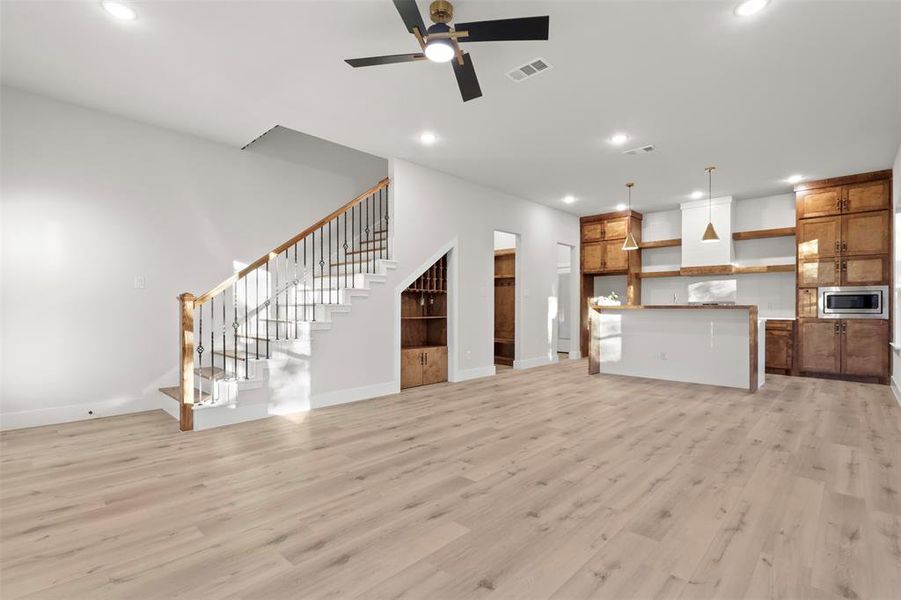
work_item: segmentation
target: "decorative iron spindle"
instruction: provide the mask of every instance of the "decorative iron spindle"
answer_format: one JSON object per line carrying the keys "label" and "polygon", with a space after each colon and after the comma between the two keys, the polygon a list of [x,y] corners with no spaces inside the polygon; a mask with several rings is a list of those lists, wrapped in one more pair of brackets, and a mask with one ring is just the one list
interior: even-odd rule
{"label": "decorative iron spindle", "polygon": [[329,260],[328,273],[329,279],[329,304],[333,303],[332,265],[331,259],[332,245],[332,220],[328,222],[329,229],[328,256]]}
{"label": "decorative iron spindle", "polygon": [[383,258],[383,246],[381,242],[382,233],[381,232],[383,214],[382,211],[382,191],[383,190],[379,189],[379,202],[378,206],[379,210],[378,230],[379,244],[379,258]]}
{"label": "decorative iron spindle", "polygon": [[210,332],[210,343],[211,349],[210,353],[211,361],[211,365],[210,369],[211,373],[211,395],[214,388],[215,390],[215,385],[212,378],[215,372],[215,326],[215,296],[210,301],[210,324],[209,328]]}
{"label": "decorative iron spindle", "polygon": [[348,272],[347,267],[347,252],[348,248],[347,239],[347,214],[346,211],[343,215],[344,217],[343,240],[343,245],[342,245],[344,252],[343,268],[344,286],[346,291],[348,286],[347,283],[347,276]]}
{"label": "decorative iron spindle", "polygon": [[312,321],[316,321],[316,250],[315,237],[316,233],[315,229],[312,233],[312,238],[311,242],[312,252],[311,260],[312,270],[312,282],[313,282],[311,299],[312,311]]}
{"label": "decorative iron spindle", "polygon": [[224,374],[227,374],[227,361],[226,338],[227,331],[226,318],[226,296],[224,290],[221,295],[222,297],[222,320],[221,324],[222,330],[222,343],[223,365],[223,370]]}
{"label": "decorative iron spindle", "polygon": [[295,242],[294,247],[294,278],[293,282],[294,292],[294,340],[298,339],[298,309],[297,296],[299,288],[298,273],[297,246]]}
{"label": "decorative iron spindle", "polygon": [[284,302],[285,312],[285,326],[286,324],[285,338],[287,341],[290,337],[290,319],[289,300],[288,295],[290,286],[289,281],[288,269],[289,259],[288,249],[285,250],[284,267],[285,291],[285,298]]}
{"label": "decorative iron spindle", "polygon": [[[204,351],[203,342],[203,307],[202,304],[199,308],[199,331],[198,338],[199,342],[196,350],[198,354],[198,361],[200,374],[202,377],[203,369],[203,355]],[[202,382],[200,377],[196,378],[199,390],[199,395],[198,402],[202,403],[203,399]]]}
{"label": "decorative iron spindle", "polygon": [[385,188],[385,258],[391,261],[391,256],[390,252],[391,248],[388,244],[391,238],[391,229],[389,222],[391,212],[389,204],[391,200],[391,195],[388,190],[388,186],[386,183]]}
{"label": "decorative iron spindle", "polygon": [[244,300],[245,310],[244,333],[244,344],[245,366],[245,379],[249,379],[249,359],[248,355],[249,339],[248,323],[249,319],[248,306],[248,285],[247,278],[245,275],[244,280]]}
{"label": "decorative iron spindle", "polygon": [[324,293],[323,286],[325,282],[324,267],[325,263],[324,256],[324,239],[323,241],[324,231],[320,226],[320,258],[319,262],[320,272],[320,304],[324,304]]}
{"label": "decorative iron spindle", "polygon": [[306,321],[307,317],[308,280],[307,263],[307,238],[305,237],[303,241],[303,273],[304,287],[302,303],[303,301],[303,320]]}
{"label": "decorative iron spindle", "polygon": [[239,377],[238,368],[238,332],[239,326],[237,308],[237,289],[235,283],[232,286],[232,291],[234,311],[234,319],[232,325],[234,332],[234,356],[233,354],[234,362],[234,376],[236,379]]}
{"label": "decorative iron spindle", "polygon": [[255,341],[255,356],[256,360],[259,360],[259,329],[260,313],[259,290],[259,267],[255,271],[255,313],[254,335]]}
{"label": "decorative iron spindle", "polygon": [[264,304],[265,309],[266,321],[266,358],[270,359],[270,315],[269,311],[270,303],[270,297],[271,293],[270,286],[270,271],[269,262],[267,259],[266,266],[266,275],[265,280],[266,292]]}
{"label": "decorative iron spindle", "polygon": [[273,292],[275,296],[275,309],[276,337],[276,341],[280,340],[280,313],[278,289],[279,287],[279,266],[278,261],[279,255],[275,255],[275,271]]}

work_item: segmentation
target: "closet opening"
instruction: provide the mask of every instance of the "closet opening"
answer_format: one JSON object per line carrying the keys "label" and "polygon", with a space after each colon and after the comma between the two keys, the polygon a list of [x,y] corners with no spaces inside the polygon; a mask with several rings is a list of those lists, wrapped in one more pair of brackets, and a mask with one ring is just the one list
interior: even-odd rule
{"label": "closet opening", "polygon": [[500,231],[494,231],[494,362],[496,367],[505,368],[513,366],[515,361],[516,335],[516,267],[517,235]]}

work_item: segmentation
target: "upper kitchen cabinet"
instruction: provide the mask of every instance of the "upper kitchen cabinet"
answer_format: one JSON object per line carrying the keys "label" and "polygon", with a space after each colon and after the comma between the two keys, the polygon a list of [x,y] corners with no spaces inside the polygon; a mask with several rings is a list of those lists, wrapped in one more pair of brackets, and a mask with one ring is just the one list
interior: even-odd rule
{"label": "upper kitchen cabinet", "polygon": [[796,230],[796,235],[799,259],[814,259],[831,258],[840,254],[842,229],[842,221],[840,216],[832,216],[798,220]]}
{"label": "upper kitchen cabinet", "polygon": [[888,180],[879,180],[844,186],[844,195],[843,210],[850,213],[879,210],[889,208],[890,204],[890,199],[889,184]]}
{"label": "upper kitchen cabinet", "polygon": [[632,260],[630,255],[638,253],[621,250],[627,234],[631,231],[638,241],[641,234],[641,215],[633,212],[615,212],[581,218],[582,262],[582,273],[603,274],[615,274],[628,272]]}
{"label": "upper kitchen cabinet", "polygon": [[796,197],[798,218],[804,218],[841,214],[842,190],[841,186],[802,191],[797,193]]}
{"label": "upper kitchen cabinet", "polygon": [[875,172],[805,183],[795,187],[797,219],[882,210],[890,207],[890,183],[891,171]]}
{"label": "upper kitchen cabinet", "polygon": [[842,216],[841,254],[853,256],[866,255],[889,254],[891,249],[890,232],[891,221],[889,210],[851,214]]}

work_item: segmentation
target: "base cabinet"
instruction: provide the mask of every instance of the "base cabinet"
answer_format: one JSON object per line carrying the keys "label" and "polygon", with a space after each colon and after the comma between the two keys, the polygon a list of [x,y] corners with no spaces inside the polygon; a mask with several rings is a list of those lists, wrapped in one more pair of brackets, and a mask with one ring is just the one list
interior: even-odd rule
{"label": "base cabinet", "polygon": [[437,346],[434,347],[405,348],[401,350],[401,389],[403,389],[447,381],[447,346]]}
{"label": "base cabinet", "polygon": [[878,378],[883,381],[887,381],[889,374],[889,322],[885,320],[863,319],[837,319],[833,320],[803,319],[798,325],[799,353],[799,370],[805,373],[831,375],[847,375],[857,377]]}
{"label": "base cabinet", "polygon": [[768,373],[790,374],[793,366],[794,346],[794,322],[789,320],[766,321],[765,340],[766,355],[765,360],[765,368]]}

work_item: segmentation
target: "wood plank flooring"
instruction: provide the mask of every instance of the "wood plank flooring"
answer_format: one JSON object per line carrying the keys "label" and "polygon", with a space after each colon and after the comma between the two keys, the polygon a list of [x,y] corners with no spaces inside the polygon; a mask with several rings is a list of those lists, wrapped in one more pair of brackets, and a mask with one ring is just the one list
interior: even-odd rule
{"label": "wood plank flooring", "polygon": [[417,599],[750,598],[885,599],[901,597],[901,411],[886,386],[767,375],[767,385],[755,394],[721,388],[588,374],[584,360],[523,371],[505,371],[493,378],[413,389],[391,397],[202,432],[179,434],[176,422],[160,411],[0,434],[0,594],[4,598],[304,598]]}

